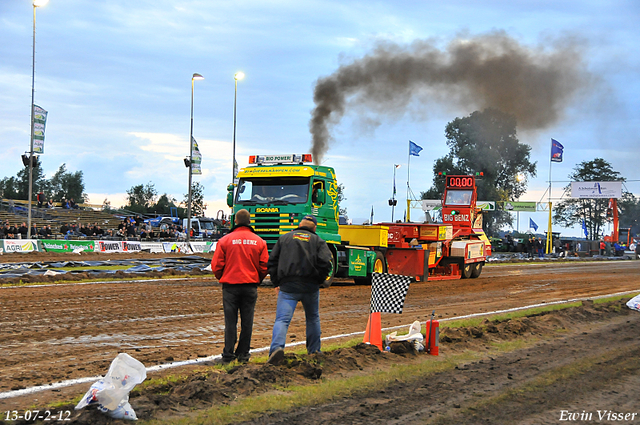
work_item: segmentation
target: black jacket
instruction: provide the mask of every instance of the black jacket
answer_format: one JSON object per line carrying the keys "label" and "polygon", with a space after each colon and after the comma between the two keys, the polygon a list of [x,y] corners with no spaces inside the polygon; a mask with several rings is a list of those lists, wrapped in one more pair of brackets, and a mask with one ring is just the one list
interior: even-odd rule
{"label": "black jacket", "polygon": [[267,267],[273,284],[280,287],[284,292],[295,293],[306,293],[317,291],[328,275],[332,266],[332,255],[325,241],[315,234],[310,228],[300,227],[281,236],[274,247],[270,255]]}

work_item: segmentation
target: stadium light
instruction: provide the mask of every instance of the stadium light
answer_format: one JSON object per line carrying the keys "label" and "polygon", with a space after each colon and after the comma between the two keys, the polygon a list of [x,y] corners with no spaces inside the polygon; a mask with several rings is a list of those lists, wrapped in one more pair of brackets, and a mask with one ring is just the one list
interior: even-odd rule
{"label": "stadium light", "polygon": [[[193,115],[194,93],[194,80],[202,80],[205,78],[200,74],[194,73],[191,80],[191,109],[190,132],[189,143],[190,141],[190,151],[188,161],[188,185],[187,220],[186,239],[187,243],[190,241],[191,225],[192,190],[192,168],[193,160],[192,162],[193,148]],[[187,161],[185,158],[185,165],[187,165]]]}

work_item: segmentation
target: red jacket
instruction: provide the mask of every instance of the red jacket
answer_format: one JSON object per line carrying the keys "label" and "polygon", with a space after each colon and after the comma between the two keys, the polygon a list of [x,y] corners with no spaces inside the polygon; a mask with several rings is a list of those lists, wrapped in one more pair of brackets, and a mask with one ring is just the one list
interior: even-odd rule
{"label": "red jacket", "polygon": [[251,227],[240,225],[235,228],[228,234],[219,240],[211,264],[213,273],[220,282],[230,284],[255,283],[261,283],[267,273],[268,252],[266,242],[255,233]]}

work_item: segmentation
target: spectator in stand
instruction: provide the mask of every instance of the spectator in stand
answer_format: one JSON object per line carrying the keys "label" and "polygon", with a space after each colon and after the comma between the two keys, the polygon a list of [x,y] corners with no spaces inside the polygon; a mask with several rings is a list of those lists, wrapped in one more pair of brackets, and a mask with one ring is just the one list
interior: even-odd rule
{"label": "spectator in stand", "polygon": [[136,230],[135,224],[131,222],[129,222],[126,227],[126,236],[132,238],[136,238],[137,235]]}
{"label": "spectator in stand", "polygon": [[5,232],[8,234],[8,238],[11,239],[16,239],[18,234],[18,229],[13,225],[9,225],[8,228],[8,232]]}
{"label": "spectator in stand", "polygon": [[31,238],[36,238],[40,235],[39,234],[36,224],[34,223],[31,229]]}
{"label": "spectator in stand", "polygon": [[72,209],[77,209],[79,208],[77,204],[75,202],[73,198],[71,198],[68,203],[69,207],[67,208]]}
{"label": "spectator in stand", "polygon": [[18,232],[20,236],[21,239],[27,239],[28,229],[26,222],[23,222],[21,226],[19,227]]}
{"label": "spectator in stand", "polygon": [[44,204],[45,200],[45,196],[43,192],[41,191],[40,191],[37,196],[37,206],[38,208],[42,208]]}
{"label": "spectator in stand", "polygon": [[61,201],[61,207],[65,209],[70,209],[69,202],[65,199],[63,198]]}
{"label": "spectator in stand", "polygon": [[0,225],[0,240],[3,239],[5,239],[4,226],[3,224],[1,227]]}
{"label": "spectator in stand", "polygon": [[137,215],[135,219],[135,225],[137,226],[141,226],[144,222],[143,218],[139,215]]}
{"label": "spectator in stand", "polygon": [[50,198],[47,204],[47,208],[53,209],[54,207],[53,200],[51,199]]}
{"label": "spectator in stand", "polygon": [[60,230],[59,228],[61,234],[64,235],[68,232],[69,228],[69,227],[68,223],[64,223],[60,226]]}

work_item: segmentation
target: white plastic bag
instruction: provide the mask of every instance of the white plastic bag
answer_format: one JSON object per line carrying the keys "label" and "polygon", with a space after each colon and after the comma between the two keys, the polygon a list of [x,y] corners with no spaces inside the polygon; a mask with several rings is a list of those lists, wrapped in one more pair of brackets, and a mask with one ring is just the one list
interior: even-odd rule
{"label": "white plastic bag", "polygon": [[633,310],[640,311],[640,294],[639,294],[628,301],[626,304],[629,308]]}
{"label": "white plastic bag", "polygon": [[395,331],[390,334],[386,335],[385,340],[387,346],[390,342],[405,341],[415,341],[420,343],[424,340],[424,336],[421,333],[421,326],[420,321],[414,321],[410,327],[408,334],[399,336],[397,336],[397,331]]}
{"label": "white plastic bag", "polygon": [[98,409],[103,412],[114,418],[121,418],[135,420],[137,419],[135,413],[128,402],[128,396],[130,391],[138,384],[142,382],[146,379],[146,368],[142,363],[125,353],[120,353],[112,362],[108,371],[103,379],[94,383],[87,392],[75,408],[75,410],[79,410],[90,404],[99,403]]}

